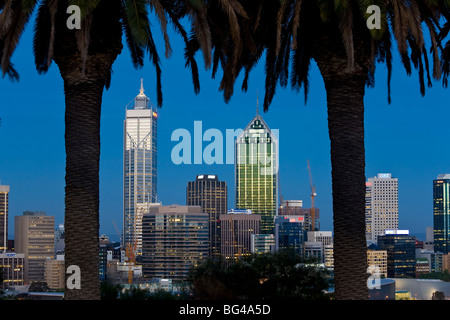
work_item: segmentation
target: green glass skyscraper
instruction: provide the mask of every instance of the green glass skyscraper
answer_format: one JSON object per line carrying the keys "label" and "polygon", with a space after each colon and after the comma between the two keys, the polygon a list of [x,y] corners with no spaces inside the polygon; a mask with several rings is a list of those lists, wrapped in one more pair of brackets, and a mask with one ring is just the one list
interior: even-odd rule
{"label": "green glass skyscraper", "polygon": [[440,252],[446,255],[449,251],[450,241],[450,174],[440,174],[433,182],[433,201],[434,223],[434,248],[435,252]]}
{"label": "green glass skyscraper", "polygon": [[235,144],[235,175],[236,197],[236,209],[250,209],[252,213],[261,215],[261,234],[269,234],[273,233],[274,221],[278,208],[278,138],[271,130],[259,114],[257,114],[237,138]]}

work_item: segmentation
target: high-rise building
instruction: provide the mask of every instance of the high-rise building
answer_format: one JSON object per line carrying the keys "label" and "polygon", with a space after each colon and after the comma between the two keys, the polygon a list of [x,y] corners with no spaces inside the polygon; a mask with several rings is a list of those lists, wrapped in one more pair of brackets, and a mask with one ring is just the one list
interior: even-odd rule
{"label": "high-rise building", "polygon": [[259,254],[264,253],[268,253],[275,252],[276,241],[275,240],[275,235],[273,234],[251,234],[251,253]]}
{"label": "high-rise building", "polygon": [[286,250],[290,251],[292,250],[302,255],[303,249],[303,244],[306,239],[307,232],[305,229],[304,222],[305,224],[304,216],[282,215],[284,216],[279,215],[275,217],[275,232],[274,232],[276,243],[276,250]]}
{"label": "high-rise building", "polygon": [[64,224],[59,224],[58,228],[55,231],[55,255],[63,255],[65,251],[65,233]]}
{"label": "high-rise building", "polygon": [[4,185],[0,185],[0,252],[6,252],[8,245],[8,223],[9,193],[10,189],[9,186]]}
{"label": "high-rise building", "polygon": [[317,231],[320,229],[319,224],[319,218],[320,212],[319,208],[315,207],[314,209],[315,223],[315,229],[317,230],[312,230],[312,224],[313,226],[312,219],[311,208],[303,208],[303,200],[282,200],[278,210],[278,215],[287,215],[304,216],[305,223],[304,224],[306,231]]}
{"label": "high-rise building", "polygon": [[274,230],[274,218],[277,214],[278,200],[278,138],[275,134],[275,130],[271,130],[258,113],[238,136],[235,142],[235,171],[236,205],[236,209],[249,209],[255,214],[261,215],[261,234],[271,234]]}
{"label": "high-rise building", "polygon": [[203,212],[201,206],[168,205],[170,206],[155,206],[151,207],[149,213],[144,214],[143,221],[143,235],[142,266],[143,276],[148,279],[154,278],[171,279],[174,281],[186,281],[190,268],[200,263],[208,257],[209,231],[208,232],[209,218],[208,214]]}
{"label": "high-rise building", "polygon": [[241,258],[250,255],[252,252],[252,235],[260,233],[261,216],[257,214],[253,214],[250,210],[240,210],[230,209],[227,214],[220,216],[221,230],[221,254],[226,264],[229,264],[235,262]]}
{"label": "high-rise building", "polygon": [[23,253],[25,256],[25,283],[30,283],[34,281],[44,281],[44,263],[47,258],[54,258],[55,254],[54,250],[55,242],[54,243],[55,230],[54,226],[55,222],[54,216],[47,216],[45,212],[35,212],[25,211],[22,216],[15,216],[15,251],[18,253]]}
{"label": "high-rise building", "polygon": [[367,259],[369,268],[373,269],[373,271],[375,271],[386,278],[387,276],[387,250],[379,250],[377,246],[373,245],[367,249]]}
{"label": "high-rise building", "polygon": [[13,286],[17,286],[24,285],[24,254],[22,254],[11,252],[0,253],[0,272],[2,273],[2,277],[3,281],[0,285],[0,288],[4,290],[9,288]]}
{"label": "high-rise building", "polygon": [[435,252],[439,252],[446,254],[450,252],[450,174],[439,174],[437,179],[433,180],[433,202],[434,224],[434,248]]}
{"label": "high-rise building", "polygon": [[64,255],[57,255],[56,258],[47,258],[44,263],[45,277],[45,281],[50,289],[63,289],[65,286],[65,266]]}
{"label": "high-rise building", "polygon": [[186,204],[189,206],[202,206],[202,213],[207,213],[209,216],[209,254],[211,257],[220,255],[220,215],[227,213],[227,200],[227,185],[225,181],[219,181],[217,175],[203,175],[198,175],[195,181],[188,181],[186,196],[187,197]]}
{"label": "high-rise building", "polygon": [[306,258],[311,258],[315,259],[317,263],[323,263],[327,269],[332,270],[334,267],[334,252],[332,232],[330,231],[308,231],[306,240],[303,244],[303,253]]}
{"label": "high-rise building", "polygon": [[410,236],[408,230],[386,230],[385,235],[379,235],[377,239],[379,250],[387,250],[387,277],[392,278],[415,278],[416,274],[416,260],[415,243],[416,239],[412,236]]}
{"label": "high-rise building", "polygon": [[398,179],[392,177],[391,173],[380,173],[375,177],[369,178],[366,184],[366,204],[365,208],[366,226],[366,240],[370,243],[376,243],[379,235],[384,235],[386,230],[394,230],[398,229]]}
{"label": "high-rise building", "polygon": [[124,163],[123,190],[124,194],[123,205],[123,246],[129,246],[136,247],[136,254],[140,256],[142,248],[142,215],[147,212],[150,204],[158,202],[157,199],[157,120],[158,116],[157,109],[151,104],[150,100],[144,93],[143,81],[141,79],[141,86],[140,93],[134,98],[134,106],[126,106],[126,118],[124,122]]}

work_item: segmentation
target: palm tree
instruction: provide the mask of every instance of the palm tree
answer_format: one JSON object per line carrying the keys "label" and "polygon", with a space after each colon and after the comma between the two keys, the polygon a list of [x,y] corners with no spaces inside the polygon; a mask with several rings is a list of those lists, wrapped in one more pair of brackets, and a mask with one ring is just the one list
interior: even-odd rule
{"label": "palm tree", "polygon": [[[158,107],[162,105],[161,73],[160,59],[151,31],[149,17],[149,8],[154,11],[161,24],[165,42],[166,56],[170,57],[171,49],[167,32],[168,17],[187,41],[186,33],[178,20],[189,12],[195,19],[202,8],[191,8],[197,1],[134,0],[99,0],[85,1],[63,0],[0,0],[0,63],[4,75],[17,76],[11,64],[10,59],[24,30],[34,11],[38,6],[34,29],[34,40],[33,45],[36,68],[39,73],[45,73],[53,61],[57,64],[64,82],[65,100],[66,107],[65,112],[66,181],[65,194],[65,260],[66,267],[73,265],[80,267],[81,288],[70,290],[66,288],[65,299],[100,299],[99,262],[99,170],[100,144],[100,119],[103,90],[110,86],[112,65],[123,48],[123,33],[130,52],[133,65],[137,68],[143,66],[146,50],[156,70]],[[67,26],[67,7],[74,4],[78,5],[81,12],[81,29],[70,30]]]}
{"label": "palm tree", "polygon": [[[385,63],[388,71],[388,99],[390,103],[390,81],[392,69],[392,37],[396,40],[402,64],[409,76],[414,68],[418,71],[421,95],[425,93],[425,83],[431,87],[431,77],[438,80],[441,76],[441,64],[439,58],[440,40],[438,33],[442,16],[449,20],[449,3],[445,0],[432,1],[414,0],[235,0],[234,4],[235,24],[228,24],[223,13],[218,10],[220,4],[208,2],[208,21],[212,35],[213,64],[212,73],[213,78],[219,66],[224,70],[220,85],[226,103],[231,99],[235,82],[241,71],[245,73],[241,89],[247,91],[249,74],[265,52],[265,89],[264,110],[268,110],[278,85],[286,87],[290,80],[292,89],[298,90],[303,86],[306,101],[309,86],[308,77],[312,59],[316,62],[324,82],[327,95],[328,123],[331,151],[334,240],[335,295],[337,299],[368,299],[365,224],[365,159],[364,136],[364,101],[365,87],[374,85],[375,63]],[[193,56],[201,48],[194,32],[185,51],[187,65],[195,72],[197,67]],[[380,29],[369,29],[366,20],[372,15],[366,11],[371,4],[380,7]],[[430,52],[433,68],[430,75],[429,58],[425,44],[423,30],[424,25],[428,30],[431,41]]]}
{"label": "palm tree", "polygon": [[[172,51],[167,30],[169,20],[187,44],[189,40],[188,36],[181,22],[182,18],[189,17],[207,65],[211,63],[210,50],[211,36],[206,18],[206,7],[203,0],[43,0],[0,0],[0,65],[3,73],[13,78],[19,77],[9,61],[22,34],[34,11],[38,7],[34,30],[33,45],[36,69],[40,73],[46,73],[53,61],[58,65],[64,84],[66,109],[65,114],[66,178],[65,199],[65,260],[66,268],[73,265],[78,266],[81,272],[81,288],[77,290],[66,290],[64,299],[100,299],[99,262],[99,170],[100,144],[100,118],[103,90],[109,88],[113,63],[121,52],[123,47],[123,33],[135,68],[143,67],[146,51],[156,70],[157,84],[157,104],[161,107],[163,102],[162,95],[160,58],[153,38],[149,17],[149,9],[153,11],[160,23],[164,38],[165,56],[170,57]],[[70,30],[67,26],[67,8],[71,5],[78,5],[81,13],[81,29]],[[193,82],[198,87],[198,76]],[[68,274],[66,280],[72,275]]]}

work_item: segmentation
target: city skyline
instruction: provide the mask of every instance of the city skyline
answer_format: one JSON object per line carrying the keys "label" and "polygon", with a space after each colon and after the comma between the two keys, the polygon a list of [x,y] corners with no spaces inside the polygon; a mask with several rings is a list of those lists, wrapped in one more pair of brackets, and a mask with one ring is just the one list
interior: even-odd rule
{"label": "city skyline", "polygon": [[[384,67],[376,72],[377,85],[372,89],[367,89],[366,100],[366,178],[381,172],[390,172],[399,179],[399,229],[410,229],[412,233],[425,233],[425,226],[433,226],[432,183],[438,174],[450,172],[445,126],[436,124],[436,119],[442,119],[450,114],[444,103],[450,94],[436,82],[423,99],[419,94],[417,76],[406,77],[403,71],[394,73],[392,83],[392,105],[387,104]],[[0,119],[0,142],[3,146],[0,161],[0,184],[10,186],[10,219],[27,211],[45,211],[54,216],[58,224],[64,221],[64,97],[58,67],[53,65],[48,75],[40,76],[35,70],[31,47],[31,28],[27,28],[13,60],[21,76],[20,83],[14,83],[5,78],[0,79]],[[217,92],[219,80],[210,80],[210,73],[200,70],[202,90],[198,96],[194,95],[189,70],[184,69],[184,59],[175,56],[167,60],[162,60],[164,104],[160,110],[158,166],[158,197],[166,206],[173,203],[185,204],[185,187],[187,182],[204,173],[217,174],[234,190],[234,165],[176,165],[170,162],[170,152],[175,144],[170,139],[171,132],[179,128],[193,129],[194,121],[202,121],[204,129],[215,128],[221,130],[243,128],[256,111],[256,90],[264,88],[264,65],[260,63],[250,79],[248,93],[242,94],[237,84],[235,94],[227,106],[223,101],[222,94]],[[326,120],[326,97],[322,81],[315,65],[313,65],[308,103],[304,106],[302,93],[279,89],[270,110],[262,116],[271,127],[280,131],[280,194],[286,199],[303,200],[305,208],[309,206],[309,183],[306,160],[310,159],[314,183],[317,187],[316,205],[321,211],[321,230],[332,230],[331,175],[328,132]],[[114,73],[110,89],[106,91],[103,99],[102,146],[100,177],[100,233],[116,235],[112,221],[122,222],[122,146],[116,142],[122,140],[123,108],[136,93],[141,78],[145,78],[147,94],[152,101],[156,100],[154,78],[155,72],[149,63],[141,70],[133,70],[125,49],[113,67]],[[172,38],[174,51],[183,51],[183,45],[174,34]],[[229,190],[230,207],[234,207],[234,198]],[[400,67],[396,55],[393,68]],[[438,148],[441,152],[439,157],[433,157]],[[9,224],[10,239],[14,234]],[[22,152],[25,143],[27,152]],[[162,43],[158,35],[157,42]]]}

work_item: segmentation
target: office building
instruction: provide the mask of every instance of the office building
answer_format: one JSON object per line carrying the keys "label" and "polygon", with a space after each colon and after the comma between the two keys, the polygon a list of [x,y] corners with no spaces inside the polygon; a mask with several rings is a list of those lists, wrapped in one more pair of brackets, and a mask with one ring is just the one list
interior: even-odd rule
{"label": "office building", "polygon": [[143,237],[142,266],[143,276],[148,279],[155,278],[171,279],[174,281],[185,281],[191,267],[196,266],[208,257],[209,233],[209,217],[207,213],[202,212],[202,208],[197,206],[168,205],[170,206],[152,206],[149,213],[144,214],[143,221]]}
{"label": "office building", "polygon": [[250,210],[230,209],[227,214],[220,216],[221,230],[221,254],[227,265],[236,261],[243,257],[248,256],[252,253],[252,234],[260,234],[261,220],[261,216],[253,213]]}
{"label": "office building", "polygon": [[306,232],[304,224],[305,223],[304,216],[284,215],[279,215],[275,217],[275,230],[276,250],[290,251],[294,251],[302,255],[303,249],[303,244],[306,239]]}
{"label": "office building", "polygon": [[142,81],[139,95],[135,97],[133,106],[126,106],[126,118],[124,122],[124,147],[123,206],[123,246],[136,246],[136,254],[141,256],[142,246],[142,217],[152,203],[157,203],[157,120],[158,116],[157,109],[151,103],[149,98],[145,95]]}
{"label": "office building", "polygon": [[251,253],[259,254],[266,253],[271,253],[275,252],[276,241],[275,240],[275,235],[273,234],[251,234]]}
{"label": "office building", "polygon": [[195,181],[189,181],[187,186],[186,197],[186,204],[189,206],[201,206],[203,213],[207,213],[209,216],[209,255],[217,257],[220,255],[220,215],[227,213],[227,203],[228,199],[227,194],[227,185],[225,181],[219,181],[218,176],[205,174],[203,175],[198,175]]}
{"label": "office building", "polygon": [[387,250],[380,250],[376,245],[372,245],[367,251],[367,257],[368,267],[374,272],[378,273],[380,277],[383,276],[381,277],[387,278]]}
{"label": "office building", "polygon": [[44,263],[45,277],[45,281],[50,289],[65,289],[65,266],[64,255],[57,255],[56,258],[47,258]]}
{"label": "office building", "polygon": [[450,174],[439,174],[437,179],[433,180],[433,202],[434,242],[434,248],[435,252],[440,252],[444,254],[449,253],[450,239]]}
{"label": "office building", "polygon": [[55,231],[55,255],[63,255],[65,251],[65,233],[64,224],[59,224],[57,229]]}
{"label": "office building", "polygon": [[0,253],[6,252],[8,245],[8,222],[9,194],[10,190],[9,186],[4,185],[0,185]]}
{"label": "office building", "polygon": [[11,252],[0,253],[0,271],[2,274],[3,283],[2,281],[0,288],[4,290],[8,289],[14,286],[19,286],[24,285],[24,254],[22,254]]}
{"label": "office building", "polygon": [[320,242],[324,244],[322,245],[328,245],[333,244],[333,240],[332,231],[309,231],[311,232],[307,232],[307,237],[308,241],[316,242]]}
{"label": "office building", "polygon": [[235,140],[235,175],[236,197],[236,209],[250,209],[253,213],[261,216],[261,234],[273,234],[274,218],[277,214],[278,200],[278,139],[272,130],[268,126],[258,113]]}
{"label": "office building", "polygon": [[318,231],[320,228],[319,224],[320,218],[320,212],[319,208],[315,207],[314,206],[315,228],[317,230],[312,230],[312,208],[303,208],[303,200],[282,200],[278,210],[278,215],[285,215],[304,216],[305,223],[304,223],[306,231]]}
{"label": "office building", "polygon": [[427,249],[416,248],[416,259],[422,259],[420,260],[423,264],[424,259],[428,261],[429,265],[429,272],[437,273],[441,273],[443,270],[443,259],[444,255],[440,252],[434,252],[433,250]]}
{"label": "office building", "polygon": [[450,270],[450,254],[443,254],[442,257],[442,271],[448,270],[449,272]]}
{"label": "office building", "polygon": [[318,264],[324,264],[324,246],[322,242],[318,241],[305,241],[303,245],[303,254],[305,258],[306,259]]}
{"label": "office building", "polygon": [[366,200],[365,204],[366,230],[366,239],[368,243],[377,243],[377,239],[379,235],[384,235],[386,230],[394,230],[398,229],[398,179],[392,177],[391,173],[380,173],[375,177],[369,178],[366,184]]}
{"label": "office building", "polygon": [[378,246],[380,250],[387,250],[387,276],[390,278],[403,278],[407,277],[411,278],[415,278],[416,274],[416,267],[415,238],[409,235],[409,231],[405,230],[387,230],[384,235],[378,235]]}
{"label": "office building", "polygon": [[15,216],[15,251],[18,253],[23,253],[25,260],[25,283],[28,284],[34,281],[44,281],[44,263],[47,258],[54,258],[54,248],[55,244],[54,240],[55,232],[55,221],[54,216],[47,216],[45,212],[33,212],[27,211],[21,216]]}

